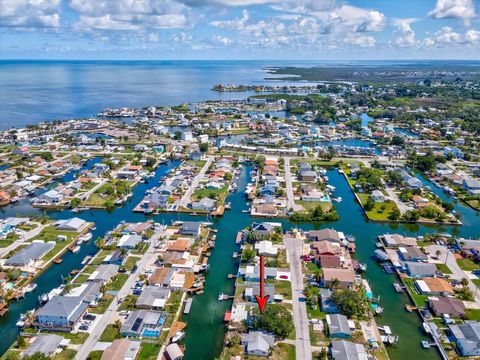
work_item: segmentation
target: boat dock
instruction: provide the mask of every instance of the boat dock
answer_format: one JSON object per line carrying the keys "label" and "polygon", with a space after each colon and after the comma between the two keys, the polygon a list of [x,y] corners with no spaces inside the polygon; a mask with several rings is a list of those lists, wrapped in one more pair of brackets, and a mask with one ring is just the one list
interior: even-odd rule
{"label": "boat dock", "polygon": [[184,314],[189,314],[190,312],[191,307],[193,299],[194,298],[188,298],[185,302],[185,307],[183,313]]}
{"label": "boat dock", "polygon": [[234,296],[233,295],[231,296],[221,293],[218,298],[219,301],[224,301],[232,299],[234,299]]}

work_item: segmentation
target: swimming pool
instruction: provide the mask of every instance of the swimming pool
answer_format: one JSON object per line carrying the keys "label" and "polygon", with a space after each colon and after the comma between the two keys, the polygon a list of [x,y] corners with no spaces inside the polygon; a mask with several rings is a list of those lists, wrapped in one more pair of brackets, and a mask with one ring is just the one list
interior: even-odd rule
{"label": "swimming pool", "polygon": [[142,335],[146,337],[159,337],[160,332],[156,330],[152,330],[146,329],[144,330]]}
{"label": "swimming pool", "polygon": [[9,290],[9,289],[13,288],[14,284],[11,282],[9,282],[5,284],[4,287],[5,290]]}

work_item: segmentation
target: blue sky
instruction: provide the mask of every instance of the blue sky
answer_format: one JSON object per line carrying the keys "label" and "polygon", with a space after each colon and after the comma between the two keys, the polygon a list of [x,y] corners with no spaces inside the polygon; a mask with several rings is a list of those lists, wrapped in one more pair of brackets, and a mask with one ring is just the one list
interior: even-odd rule
{"label": "blue sky", "polygon": [[331,59],[480,59],[480,26],[478,0],[214,0],[0,0],[0,57],[14,59],[273,59],[297,59],[302,60]]}

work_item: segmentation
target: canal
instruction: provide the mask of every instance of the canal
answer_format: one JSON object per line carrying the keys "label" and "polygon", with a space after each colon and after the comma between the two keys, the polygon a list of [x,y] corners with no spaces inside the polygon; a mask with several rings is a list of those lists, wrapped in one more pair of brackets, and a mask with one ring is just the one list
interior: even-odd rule
{"label": "canal", "polygon": [[[401,233],[407,236],[416,236],[431,232],[446,232],[465,237],[480,238],[479,217],[474,210],[460,203],[455,204],[456,211],[460,213],[465,226],[430,226],[399,224],[383,224],[366,221],[343,176],[332,168],[327,174],[330,184],[336,187],[335,196],[344,198],[341,203],[336,204],[340,217],[340,221],[325,223],[293,223],[282,221],[284,228],[298,227],[304,230],[326,228],[333,228],[356,237],[357,259],[368,266],[366,277],[384,309],[384,314],[376,319],[379,324],[388,324],[399,338],[397,346],[388,349],[390,357],[394,360],[405,358],[413,353],[420,354],[426,359],[439,359],[435,349],[424,350],[419,342],[427,337],[422,332],[421,322],[417,314],[406,312],[405,306],[409,301],[406,295],[396,293],[392,285],[396,277],[387,274],[380,268],[372,257],[378,235],[386,233]],[[248,179],[249,168],[247,165],[239,178],[239,192],[229,194],[227,201],[232,202],[232,209],[221,218],[210,219],[176,214],[163,214],[153,217],[155,221],[168,223],[172,220],[212,221],[218,230],[215,248],[209,260],[210,270],[206,278],[204,294],[194,298],[190,314],[182,318],[188,323],[185,341],[186,349],[185,360],[211,360],[219,355],[222,347],[225,329],[223,318],[225,311],[231,307],[231,302],[220,302],[216,299],[220,293],[234,294],[234,281],[226,279],[228,274],[236,272],[239,263],[231,257],[238,247],[235,243],[236,233],[255,220],[240,211],[247,208],[243,192]],[[66,253],[62,264],[50,267],[36,281],[38,285],[36,290],[26,296],[25,300],[11,304],[10,310],[0,321],[0,353],[3,353],[14,340],[17,333],[15,323],[21,313],[38,306],[37,296],[59,285],[62,280],[61,276],[67,276],[72,269],[81,267],[80,263],[85,256],[97,252],[92,240],[76,254]],[[95,221],[97,228],[93,233],[94,239],[114,228],[121,220],[130,221],[143,221],[147,218],[142,214],[133,213],[132,209],[142,198],[146,189],[156,186],[168,170],[178,165],[178,161],[159,166],[154,177],[146,184],[140,184],[134,189],[132,198],[121,208],[116,208],[112,212],[100,211],[87,211],[79,215],[68,212],[53,212],[47,213],[54,219],[61,219],[73,216],[78,216],[88,221]],[[0,216],[4,217],[19,214],[28,215],[39,211],[31,208],[28,203],[22,202],[0,210]],[[432,186],[432,191],[437,192],[442,192]],[[426,184],[429,180],[423,179]],[[451,200],[445,197],[446,202]]]}

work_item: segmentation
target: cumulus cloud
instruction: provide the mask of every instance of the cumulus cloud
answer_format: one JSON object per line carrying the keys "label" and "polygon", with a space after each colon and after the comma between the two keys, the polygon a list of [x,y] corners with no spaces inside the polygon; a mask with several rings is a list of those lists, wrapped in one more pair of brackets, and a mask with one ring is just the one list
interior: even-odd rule
{"label": "cumulus cloud", "polygon": [[363,35],[359,35],[361,36],[349,36],[344,39],[344,43],[347,44],[354,45],[363,48],[370,48],[375,46],[376,42],[375,38],[371,36]]}
{"label": "cumulus cloud", "polygon": [[467,31],[463,34],[456,31],[451,27],[445,26],[435,33],[433,37],[428,37],[423,40],[423,45],[429,47],[438,46],[471,45],[471,46],[480,44],[480,31],[472,29]]}
{"label": "cumulus cloud", "polygon": [[436,4],[434,9],[428,13],[429,16],[437,19],[450,18],[457,18],[462,20],[466,25],[470,25],[470,20],[476,16],[475,11],[475,6],[473,0],[437,0]]}
{"label": "cumulus cloud", "polygon": [[415,37],[415,33],[410,24],[418,20],[414,18],[407,18],[405,19],[393,19],[392,24],[398,29],[395,31],[396,37],[394,41],[396,46],[403,47],[410,47],[418,45],[418,42]]}
{"label": "cumulus cloud", "polygon": [[218,21],[214,21],[210,22],[210,25],[221,28],[233,30],[243,30],[245,26],[245,25],[249,19],[249,14],[248,12],[245,8],[242,12],[242,14],[241,18],[238,18],[231,20]]}
{"label": "cumulus cloud", "polygon": [[41,1],[35,0],[0,0],[0,26],[5,27],[28,28],[56,28],[60,26],[60,18],[58,11],[60,0],[45,0]]}
{"label": "cumulus cloud", "polygon": [[70,7],[80,15],[79,21],[76,24],[77,29],[86,30],[117,30],[138,31],[148,29],[164,29],[185,28],[193,25],[193,18],[190,8],[183,4],[172,0],[138,0],[134,1],[128,0],[71,0]]}
{"label": "cumulus cloud", "polygon": [[231,45],[233,42],[234,41],[230,38],[225,36],[215,35],[212,38],[212,42],[219,45],[226,46]]}

